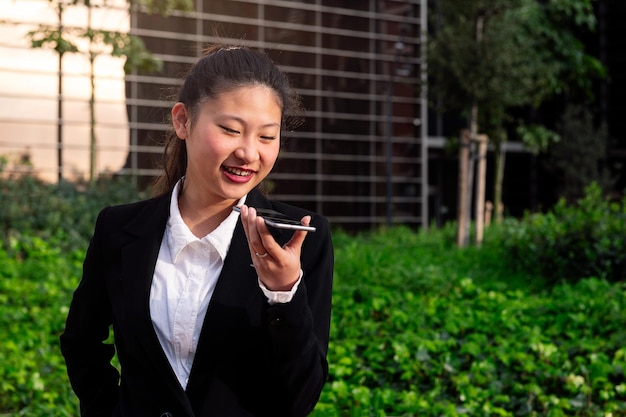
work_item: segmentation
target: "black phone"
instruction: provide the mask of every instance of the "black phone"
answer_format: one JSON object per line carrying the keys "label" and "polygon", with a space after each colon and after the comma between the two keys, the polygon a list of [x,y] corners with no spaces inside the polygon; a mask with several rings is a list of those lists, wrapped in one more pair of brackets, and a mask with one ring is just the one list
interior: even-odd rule
{"label": "black phone", "polygon": [[[316,228],[312,226],[308,226],[302,225],[300,221],[289,217],[287,215],[271,209],[255,208],[257,215],[263,218],[266,225],[277,228],[295,230],[302,230],[310,232],[315,232]],[[233,210],[239,212],[240,212],[240,207],[234,205]]]}

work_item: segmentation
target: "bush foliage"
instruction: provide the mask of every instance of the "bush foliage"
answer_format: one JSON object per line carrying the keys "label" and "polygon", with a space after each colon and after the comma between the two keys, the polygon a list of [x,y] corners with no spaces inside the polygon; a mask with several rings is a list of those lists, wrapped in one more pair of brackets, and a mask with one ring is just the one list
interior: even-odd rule
{"label": "bush foliage", "polygon": [[83,248],[86,240],[90,238],[98,211],[108,205],[135,201],[145,196],[145,193],[139,193],[128,178],[104,179],[97,181],[93,187],[66,182],[51,184],[30,176],[23,176],[8,179],[0,177],[0,240],[7,250],[12,242],[35,236],[45,240],[53,239],[64,250],[73,250]]}
{"label": "bush foliage", "polygon": [[79,416],[77,404],[65,375],[65,364],[61,356],[58,338],[63,328],[71,293],[77,284],[84,252],[63,253],[55,242],[48,243],[37,237],[22,235],[19,241],[14,239],[7,249],[0,249],[0,327],[3,331],[0,346],[0,416]]}
{"label": "bush foliage", "polygon": [[549,213],[528,214],[520,221],[509,219],[503,229],[502,241],[507,248],[514,265],[528,272],[540,275],[552,281],[565,280],[575,280],[587,277],[600,277],[615,281],[626,279],[626,198],[616,202],[603,197],[600,187],[593,183],[585,188],[585,195],[574,204],[568,205],[563,198]]}
{"label": "bush foliage", "polygon": [[[626,289],[623,282],[609,282],[607,273],[571,282],[544,278],[527,268],[511,268],[511,260],[518,262],[523,239],[512,245],[511,233],[523,236],[546,234],[535,231],[529,219],[511,221],[504,227],[487,229],[483,246],[458,249],[454,244],[454,225],[425,233],[397,228],[353,236],[337,231],[334,235],[336,254],[334,298],[329,356],[330,376],[313,416],[626,416],[626,329]],[[0,416],[78,416],[77,403],[70,389],[58,344],[72,291],[78,283],[84,253],[97,211],[103,206],[119,200],[137,198],[118,185],[99,184],[99,191],[66,190],[62,198],[55,186],[5,184],[2,192],[33,186],[38,197],[17,196],[8,204],[3,193],[0,216],[4,228],[0,243],[0,324],[3,332],[0,347]],[[556,209],[585,218],[593,210],[582,205]],[[618,227],[607,220],[606,230],[613,231]],[[58,206],[63,214],[53,215]],[[41,204],[41,208],[20,205]],[[19,213],[32,220],[20,219]]]}
{"label": "bush foliage", "polygon": [[[468,250],[475,264],[471,265],[454,250],[444,251],[427,243],[433,238],[401,230],[354,242],[340,243],[338,258],[330,352],[330,378],[314,416],[589,416],[626,415],[626,358],[624,321],[626,317],[626,287],[595,278],[583,280],[576,284],[565,283],[541,289],[523,286],[520,275],[507,284],[506,262],[502,262],[498,275],[492,275],[499,251],[496,247]],[[451,264],[439,263],[446,256]]]}

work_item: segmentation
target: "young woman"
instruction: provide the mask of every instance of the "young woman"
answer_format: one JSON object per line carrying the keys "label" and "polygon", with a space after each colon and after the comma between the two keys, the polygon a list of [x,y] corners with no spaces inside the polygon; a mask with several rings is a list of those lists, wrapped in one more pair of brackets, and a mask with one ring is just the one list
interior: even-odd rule
{"label": "young woman", "polygon": [[[208,50],[187,75],[171,113],[174,131],[165,147],[165,174],[157,181],[158,196],[147,201],[106,208],[99,214],[83,268],[83,277],[74,294],[61,342],[71,384],[80,401],[81,416],[178,417],[305,416],[314,408],[328,374],[327,360],[333,267],[333,249],[327,221],[314,213],[267,199],[257,188],[275,164],[279,152],[281,130],[293,126],[299,103],[286,78],[266,55],[246,48],[215,46]],[[267,226],[257,210],[272,209],[301,220],[302,225],[315,226],[315,232],[283,230]],[[117,352],[121,375],[110,361]],[[107,344],[111,325],[115,344]]]}

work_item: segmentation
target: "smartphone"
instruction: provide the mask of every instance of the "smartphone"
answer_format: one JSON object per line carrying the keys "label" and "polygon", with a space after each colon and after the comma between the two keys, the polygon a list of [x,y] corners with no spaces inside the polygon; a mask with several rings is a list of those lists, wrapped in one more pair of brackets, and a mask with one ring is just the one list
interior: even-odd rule
{"label": "smartphone", "polygon": [[[274,210],[260,208],[256,208],[257,215],[263,218],[266,225],[277,228],[295,230],[302,230],[310,232],[315,232],[316,228],[312,226],[308,226],[302,225],[300,221],[289,217],[284,214]],[[239,212],[240,212],[240,207],[234,205],[233,210]]]}

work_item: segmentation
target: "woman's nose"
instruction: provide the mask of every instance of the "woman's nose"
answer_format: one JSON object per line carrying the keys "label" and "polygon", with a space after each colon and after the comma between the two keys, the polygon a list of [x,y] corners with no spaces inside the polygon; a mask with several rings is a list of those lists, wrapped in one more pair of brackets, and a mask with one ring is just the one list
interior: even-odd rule
{"label": "woman's nose", "polygon": [[243,139],[235,151],[235,156],[240,159],[246,163],[255,162],[259,157],[259,153],[254,139]]}

